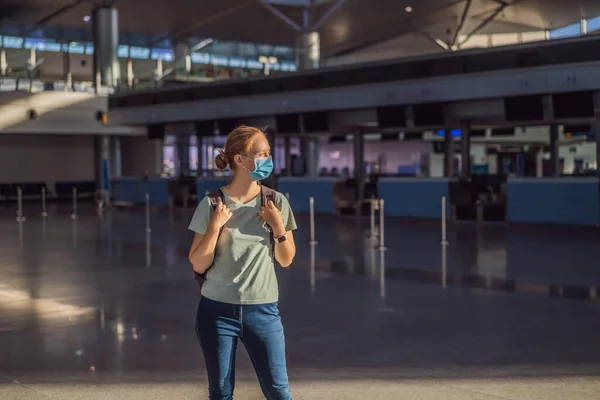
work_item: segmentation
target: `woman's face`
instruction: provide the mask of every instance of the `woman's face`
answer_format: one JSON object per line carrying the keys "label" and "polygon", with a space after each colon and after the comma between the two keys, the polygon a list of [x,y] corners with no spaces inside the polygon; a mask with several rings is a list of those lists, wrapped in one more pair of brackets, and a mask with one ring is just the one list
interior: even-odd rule
{"label": "woman's face", "polygon": [[254,159],[257,158],[269,157],[271,154],[271,149],[268,141],[265,135],[258,134],[252,139],[254,140],[253,144],[250,149],[246,154],[238,155],[236,159],[238,165],[241,164],[244,170],[249,171],[254,171],[255,167]]}

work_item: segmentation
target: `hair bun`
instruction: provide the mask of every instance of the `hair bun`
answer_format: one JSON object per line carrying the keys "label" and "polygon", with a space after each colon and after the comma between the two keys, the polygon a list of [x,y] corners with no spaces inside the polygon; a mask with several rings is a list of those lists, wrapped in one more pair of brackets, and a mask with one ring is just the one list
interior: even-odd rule
{"label": "hair bun", "polygon": [[228,158],[224,151],[225,150],[219,150],[219,154],[217,155],[215,159],[215,163],[216,167],[220,170],[224,170],[228,167],[229,162]]}

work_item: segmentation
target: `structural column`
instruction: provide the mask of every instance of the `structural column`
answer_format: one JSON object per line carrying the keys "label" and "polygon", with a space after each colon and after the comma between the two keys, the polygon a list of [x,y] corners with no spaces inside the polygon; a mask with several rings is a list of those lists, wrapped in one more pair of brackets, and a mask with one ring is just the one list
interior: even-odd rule
{"label": "structural column", "polygon": [[[596,175],[600,181],[600,92],[596,92],[594,95],[595,120],[596,124],[595,123],[596,133]],[[600,189],[600,182],[599,183],[599,191]]]}
{"label": "structural column", "polygon": [[471,143],[470,134],[470,125],[468,121],[462,121],[461,126],[461,177],[465,179],[471,177],[471,168],[472,170],[470,148],[471,150],[470,141]]}
{"label": "structural column", "polygon": [[176,157],[178,165],[179,176],[190,176],[190,140],[188,135],[179,135],[175,137],[176,139]]}
{"label": "structural column", "polygon": [[118,13],[117,9],[111,6],[95,8],[92,13],[92,26],[94,45],[94,73],[97,91],[100,85],[110,87],[115,87],[119,84],[121,76],[120,65],[118,57],[119,34]]}
{"label": "structural column", "polygon": [[190,48],[188,44],[184,42],[180,42],[175,45],[174,54],[175,54],[176,74],[177,77],[184,77],[187,79],[189,79],[191,75],[191,61]]}
{"label": "structural column", "polygon": [[[354,174],[357,184],[357,196],[358,204],[362,204],[362,200],[364,197],[365,171],[364,164],[364,136],[362,130],[358,129],[354,135]],[[357,213],[360,213],[360,207],[357,208]]]}
{"label": "structural column", "polygon": [[102,197],[103,204],[109,204],[110,196],[110,137],[106,135],[95,137],[94,144],[94,160],[96,167],[96,187]]}
{"label": "structural column", "polygon": [[300,141],[301,143],[301,153],[305,163],[306,176],[313,177],[317,176],[318,166],[318,142],[315,138],[301,137]]}
{"label": "structural column", "polygon": [[72,88],[72,80],[70,60],[69,44],[67,43],[65,49],[64,47],[62,52],[63,58],[63,79],[65,82],[66,90],[71,90]]}
{"label": "structural column", "polygon": [[284,138],[284,144],[285,166],[285,176],[291,176],[292,174],[292,166],[291,145],[291,139],[289,135],[285,135]]}
{"label": "structural column", "polygon": [[550,141],[549,139],[550,146],[550,177],[558,177],[560,174],[559,152],[558,137],[558,124],[550,124]]}
{"label": "structural column", "polygon": [[444,147],[445,151],[444,162],[444,177],[452,177],[454,174],[454,145],[453,138],[451,133],[451,129],[447,128],[444,132]]}
{"label": "structural column", "polygon": [[320,67],[320,60],[321,56],[320,51],[320,36],[318,32],[304,32],[299,34],[299,42],[297,54],[298,59],[297,62],[299,70],[315,69]]}
{"label": "structural column", "polygon": [[121,144],[121,137],[116,136],[112,138],[112,144],[111,151],[112,149],[111,162],[112,160],[111,167],[112,177],[122,177],[122,167]]}
{"label": "structural column", "polygon": [[3,46],[0,46],[0,76],[6,76],[8,67],[7,64],[7,59],[6,50]]}

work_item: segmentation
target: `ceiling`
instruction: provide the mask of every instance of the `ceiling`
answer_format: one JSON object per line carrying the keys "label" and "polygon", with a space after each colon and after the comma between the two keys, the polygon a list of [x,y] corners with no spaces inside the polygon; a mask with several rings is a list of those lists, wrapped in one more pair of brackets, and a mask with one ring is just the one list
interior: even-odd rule
{"label": "ceiling", "polygon": [[[120,29],[125,43],[128,37],[142,37],[149,43],[157,43],[163,40],[175,41],[209,37],[224,40],[231,40],[289,46],[296,46],[297,32],[256,0],[117,0],[115,5],[119,9]],[[322,54],[326,56],[345,53],[417,30],[430,34],[446,42],[451,42],[459,25],[467,0],[346,0],[319,29],[321,36]],[[509,25],[515,31],[552,29],[586,18],[600,16],[600,0],[471,0],[468,15],[460,33],[467,34],[502,6],[493,23],[480,31],[489,33],[498,27]],[[39,24],[49,27],[89,29],[89,23],[84,22],[83,17],[90,14],[93,4],[93,0],[0,0],[0,17],[5,25],[33,26]],[[273,6],[298,24],[302,25],[303,13],[301,8],[285,5],[288,1],[277,0]],[[316,2],[310,19],[316,21],[335,5],[337,0]],[[406,12],[406,7],[412,7],[412,12]]]}

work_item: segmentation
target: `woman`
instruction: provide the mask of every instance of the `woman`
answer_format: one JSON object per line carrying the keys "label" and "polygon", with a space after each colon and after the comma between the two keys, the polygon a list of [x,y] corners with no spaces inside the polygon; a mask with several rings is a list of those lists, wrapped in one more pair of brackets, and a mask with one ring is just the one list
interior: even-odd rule
{"label": "woman", "polygon": [[256,128],[241,125],[228,135],[224,150],[215,158],[216,166],[222,170],[229,166],[234,176],[232,182],[221,189],[222,199],[213,207],[210,198],[206,197],[200,203],[188,228],[196,233],[188,256],[196,273],[205,274],[206,280],[202,287],[202,295],[197,314],[196,327],[197,336],[203,350],[209,382],[210,400],[233,399],[235,359],[238,339],[245,345],[258,377],[264,396],[270,400],[290,400],[291,396],[287,374],[284,335],[278,309],[278,285],[274,268],[274,259],[284,268],[292,263],[296,251],[292,231],[296,229],[296,223],[287,199],[275,191],[275,200],[262,204],[261,187],[258,181],[269,176],[273,168],[269,143],[263,132]]}

